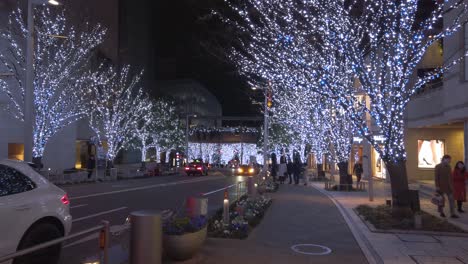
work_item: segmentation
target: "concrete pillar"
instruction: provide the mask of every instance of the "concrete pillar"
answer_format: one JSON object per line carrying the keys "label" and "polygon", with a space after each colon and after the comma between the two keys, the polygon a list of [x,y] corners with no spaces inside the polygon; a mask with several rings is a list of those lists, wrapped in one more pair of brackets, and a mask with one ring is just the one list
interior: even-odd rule
{"label": "concrete pillar", "polygon": [[130,248],[130,264],[162,264],[162,222],[161,213],[158,211],[138,211],[136,212],[132,212],[130,216],[131,227]]}

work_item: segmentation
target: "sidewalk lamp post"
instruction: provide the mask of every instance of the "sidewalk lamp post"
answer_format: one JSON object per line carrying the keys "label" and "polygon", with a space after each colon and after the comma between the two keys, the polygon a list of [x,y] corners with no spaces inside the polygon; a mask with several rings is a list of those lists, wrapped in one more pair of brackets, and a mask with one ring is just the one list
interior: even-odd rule
{"label": "sidewalk lamp post", "polygon": [[26,60],[26,81],[24,99],[24,160],[30,162],[32,161],[33,145],[34,112],[34,71],[33,67],[34,47],[33,34],[34,36],[34,28],[33,5],[40,5],[44,4],[59,5],[59,3],[55,0],[28,0],[27,21],[27,27]]}
{"label": "sidewalk lamp post", "polygon": [[187,114],[186,117],[186,149],[185,153],[187,161],[185,162],[189,163],[189,122],[191,117],[195,118],[198,116],[195,114]]}

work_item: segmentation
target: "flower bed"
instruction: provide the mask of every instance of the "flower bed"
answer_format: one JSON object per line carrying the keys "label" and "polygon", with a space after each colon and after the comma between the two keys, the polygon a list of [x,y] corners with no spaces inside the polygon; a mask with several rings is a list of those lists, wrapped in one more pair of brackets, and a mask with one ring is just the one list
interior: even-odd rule
{"label": "flower bed", "polygon": [[449,232],[464,233],[466,232],[443,219],[440,219],[423,211],[420,212],[422,220],[422,227],[419,229],[415,229],[414,220],[414,213],[410,210],[406,210],[394,212],[391,207],[384,205],[380,205],[376,207],[371,207],[367,205],[360,205],[355,208],[356,212],[377,229],[386,230],[415,230],[439,232]]}
{"label": "flower bed", "polygon": [[230,222],[228,226],[223,223],[223,209],[218,210],[214,216],[208,221],[208,235],[211,237],[241,239],[247,238],[251,230],[257,226],[261,221],[266,211],[271,204],[272,200],[263,196],[261,196],[254,198],[248,198],[244,196],[230,206]]}

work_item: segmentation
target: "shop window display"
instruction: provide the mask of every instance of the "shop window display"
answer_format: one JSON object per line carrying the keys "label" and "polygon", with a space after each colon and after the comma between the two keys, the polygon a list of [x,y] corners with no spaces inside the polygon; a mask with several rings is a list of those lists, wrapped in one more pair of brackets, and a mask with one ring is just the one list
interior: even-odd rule
{"label": "shop window display", "polygon": [[440,162],[442,157],[445,153],[445,142],[442,140],[418,140],[418,168],[434,168]]}

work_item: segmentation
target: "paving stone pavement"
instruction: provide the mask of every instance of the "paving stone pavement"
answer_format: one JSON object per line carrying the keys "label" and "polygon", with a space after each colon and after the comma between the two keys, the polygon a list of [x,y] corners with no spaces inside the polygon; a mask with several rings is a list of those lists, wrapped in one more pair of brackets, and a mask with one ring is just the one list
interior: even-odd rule
{"label": "paving stone pavement", "polygon": [[[369,201],[368,192],[329,192],[324,190],[324,184],[319,182],[314,182],[309,185],[313,187],[332,198],[342,210],[349,224],[355,227],[355,236],[362,247],[363,245],[369,249],[363,249],[370,263],[400,263],[417,264],[468,263],[468,237],[464,237],[433,235],[393,234],[371,232],[368,228],[356,214],[353,209],[360,204],[378,205],[384,204],[389,195],[389,188],[388,183],[376,181],[374,185],[374,191],[375,195],[373,203]],[[421,194],[421,209],[438,217],[437,209],[429,202],[430,188],[426,195]],[[448,219],[446,220],[468,231],[468,215],[466,214],[459,219]]]}

